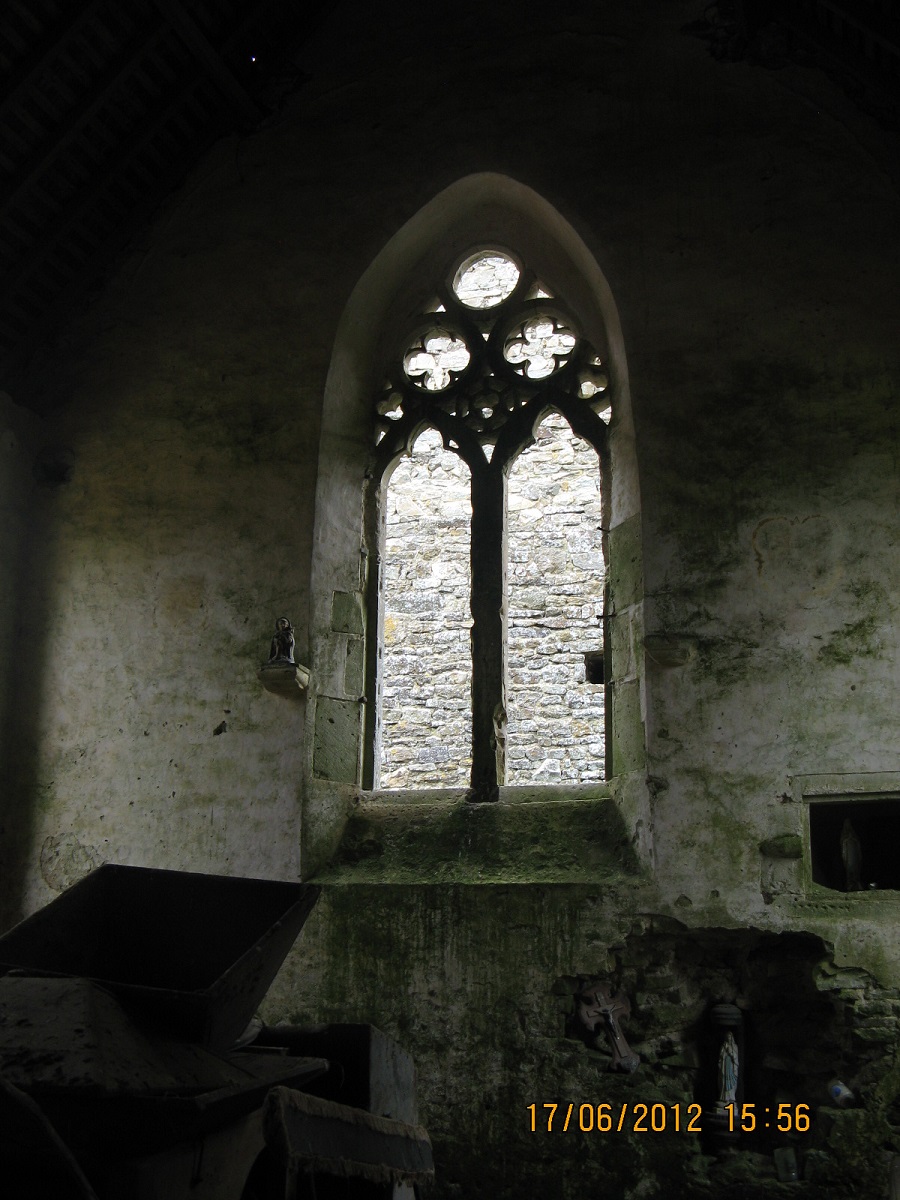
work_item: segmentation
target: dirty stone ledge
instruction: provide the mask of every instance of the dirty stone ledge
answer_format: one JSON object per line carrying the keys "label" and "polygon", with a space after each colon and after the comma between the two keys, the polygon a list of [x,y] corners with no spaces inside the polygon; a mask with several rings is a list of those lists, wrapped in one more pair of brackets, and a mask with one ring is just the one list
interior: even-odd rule
{"label": "dirty stone ledge", "polygon": [[608,784],[563,786],[553,789],[524,787],[504,788],[497,804],[470,804],[463,789],[362,793],[356,800],[332,863],[316,874],[316,882],[364,883],[383,882],[429,883],[624,882],[642,878],[631,836]]}
{"label": "dirty stone ledge", "polygon": [[[529,803],[543,803],[603,800],[613,796],[611,783],[600,781],[586,784],[547,784],[503,786],[499,790],[499,803],[503,805]],[[374,805],[443,804],[458,804],[466,799],[468,788],[405,788],[401,789],[379,789],[360,793],[359,797],[361,804]]]}

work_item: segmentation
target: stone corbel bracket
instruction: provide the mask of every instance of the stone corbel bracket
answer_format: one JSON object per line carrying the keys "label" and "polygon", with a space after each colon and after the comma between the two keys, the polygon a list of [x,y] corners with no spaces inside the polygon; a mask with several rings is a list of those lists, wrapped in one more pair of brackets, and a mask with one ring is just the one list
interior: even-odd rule
{"label": "stone corbel bracket", "polygon": [[257,677],[265,689],[276,695],[291,698],[297,698],[307,689],[310,676],[309,669],[297,663],[266,663],[257,670]]}
{"label": "stone corbel bracket", "polygon": [[691,636],[675,634],[651,633],[644,637],[644,646],[647,657],[658,667],[668,669],[685,665],[696,656],[696,641]]}

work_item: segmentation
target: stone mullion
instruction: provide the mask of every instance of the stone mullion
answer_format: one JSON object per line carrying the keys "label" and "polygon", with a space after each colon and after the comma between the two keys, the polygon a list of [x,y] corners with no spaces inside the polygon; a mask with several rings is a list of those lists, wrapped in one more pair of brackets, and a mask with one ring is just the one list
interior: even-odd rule
{"label": "stone mullion", "polygon": [[476,802],[498,800],[498,787],[504,782],[503,747],[506,726],[505,683],[506,632],[505,473],[499,464],[485,464],[472,472],[471,576],[472,648],[472,763],[469,799]]}
{"label": "stone mullion", "polygon": [[469,800],[475,802],[499,800],[499,787],[505,783],[507,617],[507,545],[506,481],[509,469],[517,454],[531,439],[532,415],[520,410],[510,416],[498,440],[490,462],[482,455],[476,464],[470,462],[472,510],[471,536],[472,688],[472,762]]}

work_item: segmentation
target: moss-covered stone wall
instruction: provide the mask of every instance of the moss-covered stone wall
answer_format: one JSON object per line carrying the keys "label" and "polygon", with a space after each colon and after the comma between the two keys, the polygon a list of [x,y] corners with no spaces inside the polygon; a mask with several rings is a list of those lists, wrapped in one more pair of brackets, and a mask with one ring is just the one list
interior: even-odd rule
{"label": "moss-covered stone wall", "polygon": [[[526,1105],[548,1099],[655,1098],[672,1105],[709,1085],[707,1058],[670,1072],[653,1040],[678,1032],[683,1044],[727,979],[686,958],[679,982],[655,992],[638,975],[665,968],[621,954],[643,920],[677,921],[692,945],[726,957],[755,938],[813,937],[832,970],[866,972],[866,1003],[892,1006],[900,976],[895,896],[816,891],[805,868],[807,777],[829,776],[828,795],[896,795],[897,238],[900,227],[896,142],[818,70],[717,62],[680,28],[698,15],[690,1],[577,5],[557,18],[504,3],[417,12],[339,7],[297,62],[305,83],[259,130],[219,142],[136,240],[103,287],[32,364],[3,418],[17,440],[4,459],[4,557],[15,566],[0,592],[5,783],[2,834],[4,922],[34,909],[100,860],[282,878],[320,875],[323,900],[267,1002],[269,1016],[375,1021],[416,1056],[421,1106],[439,1147],[439,1195],[583,1195],[587,1184],[617,1196],[717,1195],[699,1142],[637,1135],[606,1143],[525,1136]],[[608,353],[615,402],[607,492],[610,780],[597,794],[505,802],[486,818],[449,801],[425,810],[360,795],[363,495],[369,406],[390,334],[411,319],[436,273],[478,242],[479,233],[524,251]],[[626,1079],[565,1033],[563,980],[607,972],[630,991],[641,1068]],[[819,1039],[797,1073],[815,1082],[840,1053],[863,1114],[844,1121],[847,1164],[869,1140],[876,1175],[895,1129],[888,1037],[881,1081],[860,1048]],[[255,677],[280,614],[295,622],[297,659],[313,668],[309,695],[290,702],[263,691]],[[753,1076],[757,1104],[778,1103],[774,1066]],[[665,993],[666,1015],[655,1025],[653,996]]]}
{"label": "moss-covered stone wall", "polygon": [[[421,1118],[432,1135],[441,1196],[518,1197],[527,1187],[565,1198],[588,1194],[720,1200],[762,1200],[796,1194],[815,1200],[882,1196],[891,1153],[900,1150],[895,1052],[900,996],[864,971],[839,969],[822,939],[806,933],[771,933],[756,928],[694,927],[646,912],[647,887],[624,873],[599,885],[328,885],[268,1003],[293,1021],[340,1020],[351,998],[366,995],[369,1017],[403,1044],[417,1046]],[[621,1025],[641,1064],[633,1074],[612,1073],[609,1040],[579,1030],[573,997],[587,980],[612,979],[630,998],[631,1014]],[[710,1017],[710,997],[740,1007],[745,1132],[730,1138],[715,1120],[716,1063],[721,1037]],[[792,1149],[804,1182],[788,1187],[777,1178],[773,1150]],[[844,1108],[828,1103],[829,1083],[849,1079],[865,1106]]]}

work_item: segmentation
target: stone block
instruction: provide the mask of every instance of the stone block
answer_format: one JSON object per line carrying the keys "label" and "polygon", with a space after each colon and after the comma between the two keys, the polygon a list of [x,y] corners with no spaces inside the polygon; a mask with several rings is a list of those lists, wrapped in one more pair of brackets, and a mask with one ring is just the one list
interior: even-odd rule
{"label": "stone block", "polygon": [[627,611],[617,614],[609,623],[610,648],[614,678],[620,680],[633,676],[636,672],[631,614]]}
{"label": "stone block", "polygon": [[799,859],[802,854],[802,843],[799,834],[787,833],[775,836],[762,842],[759,848],[762,855],[772,858],[787,859]]}
{"label": "stone block", "polygon": [[616,610],[620,611],[625,607],[638,602],[642,598],[643,587],[640,514],[637,513],[609,531],[610,589]]}
{"label": "stone block", "polygon": [[342,632],[361,637],[365,631],[365,615],[362,594],[355,592],[334,592],[332,596],[331,628],[333,632]]}
{"label": "stone block", "polygon": [[344,677],[344,690],[347,697],[357,698],[362,695],[365,687],[365,643],[362,638],[350,637],[347,641]]}
{"label": "stone block", "polygon": [[360,727],[361,707],[359,702],[322,696],[317,699],[313,756],[313,772],[316,777],[350,784],[357,783],[360,748]]}
{"label": "stone block", "polygon": [[614,689],[612,741],[612,771],[616,775],[643,768],[645,764],[644,729],[641,714],[639,685],[637,681],[628,681],[615,684]]}

